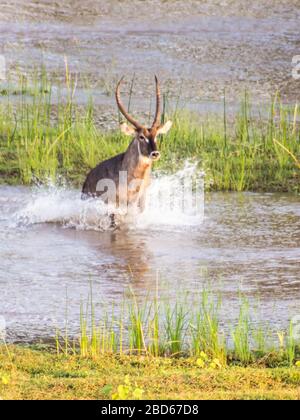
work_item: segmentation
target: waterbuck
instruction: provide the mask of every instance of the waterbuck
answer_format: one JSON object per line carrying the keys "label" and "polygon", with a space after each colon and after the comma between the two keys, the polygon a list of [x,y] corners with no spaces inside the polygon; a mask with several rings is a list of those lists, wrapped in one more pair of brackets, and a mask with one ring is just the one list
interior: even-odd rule
{"label": "waterbuck", "polygon": [[126,151],[101,163],[89,173],[83,186],[82,192],[84,197],[101,197],[105,202],[119,206],[134,207],[142,211],[144,210],[146,191],[150,183],[150,178],[152,163],[160,158],[160,153],[158,150],[157,139],[158,135],[167,133],[171,127],[172,123],[171,120],[161,125],[161,96],[159,82],[155,75],[156,91],[156,109],[154,121],[150,128],[140,124],[127,112],[121,101],[120,92],[120,88],[123,78],[117,84],[115,96],[119,110],[131,125],[124,123],[120,126],[122,132],[126,135],[134,137]]}

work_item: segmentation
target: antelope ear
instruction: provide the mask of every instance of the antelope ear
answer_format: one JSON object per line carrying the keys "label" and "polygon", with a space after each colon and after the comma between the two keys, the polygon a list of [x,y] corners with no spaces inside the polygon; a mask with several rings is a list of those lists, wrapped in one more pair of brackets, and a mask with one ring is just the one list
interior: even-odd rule
{"label": "antelope ear", "polygon": [[132,127],[130,126],[125,123],[124,123],[120,125],[120,129],[122,133],[128,136],[131,136],[135,134],[136,130]]}
{"label": "antelope ear", "polygon": [[172,121],[168,120],[170,121],[168,121],[162,126],[158,129],[157,134],[158,135],[163,134],[167,134],[170,129],[172,125]]}

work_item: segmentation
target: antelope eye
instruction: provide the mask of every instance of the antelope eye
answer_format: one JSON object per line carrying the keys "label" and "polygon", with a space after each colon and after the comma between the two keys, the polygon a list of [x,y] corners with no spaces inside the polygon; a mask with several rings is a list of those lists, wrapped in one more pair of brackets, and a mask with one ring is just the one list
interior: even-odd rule
{"label": "antelope eye", "polygon": [[146,141],[144,142],[149,143],[149,139],[144,136],[145,135],[140,135],[139,138],[140,141]]}

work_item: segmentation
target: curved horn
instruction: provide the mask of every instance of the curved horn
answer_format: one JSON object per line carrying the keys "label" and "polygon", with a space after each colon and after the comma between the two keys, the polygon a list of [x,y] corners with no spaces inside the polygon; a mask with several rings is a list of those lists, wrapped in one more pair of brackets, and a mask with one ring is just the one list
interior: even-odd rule
{"label": "curved horn", "polygon": [[135,128],[140,129],[143,127],[126,111],[126,110],[124,106],[121,101],[120,94],[120,86],[123,81],[124,77],[123,76],[119,82],[118,82],[115,94],[117,104],[120,111],[123,115]]}
{"label": "curved horn", "polygon": [[154,121],[152,125],[152,128],[157,127],[160,125],[161,121],[161,113],[160,109],[161,103],[161,95],[159,82],[157,76],[155,76],[156,88],[156,111]]}

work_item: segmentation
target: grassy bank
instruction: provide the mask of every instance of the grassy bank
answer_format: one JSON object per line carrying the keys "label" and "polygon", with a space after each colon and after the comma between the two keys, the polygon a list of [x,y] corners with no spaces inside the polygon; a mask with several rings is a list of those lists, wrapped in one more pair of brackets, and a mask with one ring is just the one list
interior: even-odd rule
{"label": "grassy bank", "polygon": [[121,356],[146,356],[152,358],[166,357],[171,358],[196,359],[198,366],[205,368],[214,368],[232,366],[238,366],[293,367],[300,363],[300,339],[297,333],[298,322],[292,319],[285,328],[277,329],[257,317],[258,306],[253,307],[243,295],[235,305],[237,316],[230,320],[222,308],[222,297],[208,290],[204,290],[191,296],[181,293],[181,297],[171,299],[158,297],[152,298],[137,299],[134,295],[125,296],[123,302],[118,303],[117,308],[98,305],[96,310],[91,294],[86,305],[82,305],[80,313],[80,335],[70,337],[67,319],[64,330],[56,332],[55,349],[57,355],[79,355],[84,358],[93,358],[108,355]]}
{"label": "grassy bank", "polygon": [[84,359],[77,356],[57,356],[45,351],[40,351],[15,347],[9,347],[9,357],[6,349],[0,346],[0,399],[141,399],[294,399],[300,399],[300,369],[296,367],[290,368],[279,368],[269,369],[258,366],[247,367],[205,368],[199,366],[196,359],[182,359],[156,358],[137,356],[102,356],[92,359]]}
{"label": "grassy bank", "polygon": [[299,342],[292,323],[286,331],[271,331],[264,325],[252,322],[251,310],[245,298],[241,297],[238,319],[229,327],[230,322],[226,322],[226,331],[220,320],[220,299],[215,299],[208,291],[204,291],[198,301],[188,305],[177,300],[172,306],[167,302],[147,299],[144,303],[139,303],[135,297],[126,300],[118,313],[103,311],[101,320],[96,321],[96,311],[91,298],[86,307],[81,309],[80,322],[80,337],[69,337],[67,319],[65,329],[61,334],[57,332],[55,345],[45,347],[40,345],[24,347],[2,344],[0,348],[0,398],[27,399],[216,399],[300,399],[300,351]]}
{"label": "grassy bank", "polygon": [[[193,114],[168,108],[168,97],[164,98],[164,119],[169,117],[174,121],[174,125],[168,136],[161,141],[162,159],[156,167],[162,169],[171,170],[176,168],[187,159],[195,159],[206,173],[206,188],[212,190],[229,190],[238,191],[251,190],[300,192],[299,107],[284,107],[277,96],[267,110],[262,110],[266,117],[262,118],[257,111],[254,118],[249,99],[246,94],[241,103],[240,111],[232,122],[226,115],[226,101],[224,101],[224,115],[206,117],[202,122]],[[21,77],[18,88],[3,90],[0,108],[0,178],[2,183],[17,183],[30,184],[36,180],[55,179],[60,175],[77,186],[81,184],[88,170],[104,159],[112,156],[126,149],[129,141],[116,130],[105,131],[99,128],[95,122],[97,115],[92,100],[84,107],[77,107],[76,102],[76,83],[67,70],[65,92],[62,96],[54,90],[44,73],[30,82]],[[117,123],[119,118],[117,111],[113,117]]]}

